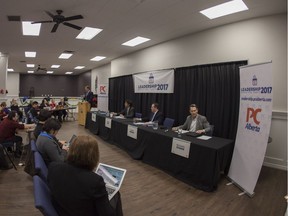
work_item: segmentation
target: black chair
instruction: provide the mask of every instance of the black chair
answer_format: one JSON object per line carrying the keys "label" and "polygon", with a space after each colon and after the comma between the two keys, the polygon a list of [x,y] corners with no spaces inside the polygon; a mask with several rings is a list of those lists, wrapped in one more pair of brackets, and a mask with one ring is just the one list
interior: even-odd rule
{"label": "black chair", "polygon": [[31,151],[34,152],[38,151],[37,148],[35,140],[31,140],[30,145],[31,143]]}
{"label": "black chair", "polygon": [[34,151],[34,155],[35,167],[36,175],[37,175],[45,182],[47,182],[48,169],[41,155],[37,150],[35,153]]}
{"label": "black chair", "polygon": [[15,142],[11,141],[8,141],[0,143],[3,147],[4,152],[8,158],[9,160],[12,164],[15,170],[17,170],[16,166],[15,166],[14,162],[10,156],[8,150],[7,152],[7,148],[11,148],[12,149],[12,153],[13,153],[13,149],[17,148],[14,146],[16,145]]}
{"label": "black chair", "polygon": [[53,205],[51,199],[51,195],[50,190],[47,185],[39,176],[35,175],[34,177],[33,175],[34,196],[35,203],[35,207],[40,210],[43,215],[46,216],[58,216],[58,214]]}
{"label": "black chair", "polygon": [[137,113],[136,111],[135,116],[137,118],[141,118],[142,117],[142,113]]}
{"label": "black chair", "polygon": [[168,128],[172,128],[174,124],[174,121],[176,120],[169,118],[165,118],[163,124],[164,127]]}

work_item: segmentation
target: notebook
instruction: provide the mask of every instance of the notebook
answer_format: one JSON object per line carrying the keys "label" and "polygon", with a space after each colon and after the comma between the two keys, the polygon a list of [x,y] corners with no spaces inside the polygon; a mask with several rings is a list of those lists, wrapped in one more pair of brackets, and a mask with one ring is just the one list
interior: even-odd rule
{"label": "notebook", "polygon": [[111,200],[113,197],[119,190],[121,186],[124,179],[124,177],[126,173],[126,169],[124,169],[116,167],[101,163],[100,162],[95,172],[96,174],[101,175],[106,185],[106,192],[107,190],[109,200]]}

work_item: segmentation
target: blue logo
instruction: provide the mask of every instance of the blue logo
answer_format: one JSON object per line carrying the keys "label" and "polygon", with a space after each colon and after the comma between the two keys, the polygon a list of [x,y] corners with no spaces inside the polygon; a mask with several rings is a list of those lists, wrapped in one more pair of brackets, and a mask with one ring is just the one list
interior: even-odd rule
{"label": "blue logo", "polygon": [[252,81],[252,85],[254,86],[257,86],[257,78],[254,74]]}

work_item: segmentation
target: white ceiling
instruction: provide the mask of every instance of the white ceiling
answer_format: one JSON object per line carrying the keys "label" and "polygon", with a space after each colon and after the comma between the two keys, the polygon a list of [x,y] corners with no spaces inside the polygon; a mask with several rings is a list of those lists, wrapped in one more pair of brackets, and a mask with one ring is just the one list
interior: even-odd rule
{"label": "white ceiling", "polygon": [[[25,64],[19,61],[25,61],[29,63],[39,64],[49,70],[52,64],[58,64],[62,66],[58,69],[54,69],[54,74],[62,75],[67,71],[73,71],[75,75],[108,63],[114,59],[127,54],[185,35],[201,31],[218,26],[251,18],[287,12],[287,0],[243,0],[250,10],[212,20],[210,20],[198,12],[199,11],[221,3],[227,2],[227,0],[25,0],[1,0],[0,15],[0,52],[9,54],[9,68],[13,68],[15,72],[26,73],[28,69]],[[101,33],[95,37],[90,41],[74,39],[80,31],[68,27],[61,24],[56,33],[50,33],[54,24],[50,23],[46,23],[42,25],[39,37],[23,36],[22,31],[21,22],[8,21],[7,16],[11,15],[16,16],[21,16],[21,21],[35,21],[50,20],[50,17],[43,11],[48,11],[55,14],[58,9],[64,10],[62,15],[67,17],[81,14],[85,19],[72,21],[71,23],[84,27],[94,27],[104,29]],[[134,47],[121,46],[122,43],[137,36],[142,36],[152,39],[141,45]],[[65,50],[75,51],[74,55],[68,60],[62,60],[57,57]],[[37,51],[37,58],[25,58],[24,51]],[[97,55],[102,56],[108,57],[100,62],[93,62],[89,60]],[[75,70],[74,66],[83,65],[86,67],[81,70]],[[34,74],[46,74],[43,70]]]}

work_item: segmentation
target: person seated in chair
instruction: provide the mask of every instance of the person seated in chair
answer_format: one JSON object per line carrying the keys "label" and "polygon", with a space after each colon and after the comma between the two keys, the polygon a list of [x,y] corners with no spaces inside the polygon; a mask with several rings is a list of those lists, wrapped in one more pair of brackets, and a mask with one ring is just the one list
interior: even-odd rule
{"label": "person seated in chair", "polygon": [[80,215],[119,216],[123,215],[120,195],[119,191],[109,202],[108,195],[103,178],[94,172],[99,162],[99,150],[97,140],[91,136],[79,136],[71,143],[66,162],[62,163],[56,162],[51,163],[48,169],[48,185],[50,189],[54,206],[59,215],[65,215],[76,216]]}
{"label": "person seated in chair", "polygon": [[206,117],[199,114],[198,113],[198,108],[196,104],[191,104],[189,108],[190,115],[186,118],[186,120],[184,124],[177,127],[173,127],[172,130],[175,131],[181,129],[186,130],[200,134],[204,134],[210,132],[211,128],[209,122],[208,122]]}
{"label": "person seated in chair", "polygon": [[65,143],[59,141],[56,137],[57,134],[61,127],[61,123],[56,119],[52,118],[49,118],[49,119],[45,121],[42,131],[39,135],[36,141],[36,145],[38,150],[42,156],[47,166],[52,162],[54,161],[63,162],[67,155],[68,147],[64,145]]}
{"label": "person seated in chair", "polygon": [[64,101],[64,98],[61,98],[59,104],[58,102],[58,107],[60,110],[58,112],[58,118],[61,123],[64,119],[65,121],[65,119],[67,115],[67,111],[64,109],[68,107],[67,103]]}
{"label": "person seated in chair", "polygon": [[0,124],[0,142],[1,144],[5,142],[15,142],[16,144],[16,149],[15,156],[18,157],[21,155],[22,137],[17,135],[16,136],[17,130],[18,129],[31,129],[35,127],[35,125],[33,124],[20,124],[18,121],[18,116],[17,112],[13,111],[11,111],[8,115],[8,117],[3,120]]}
{"label": "person seated in chair", "polygon": [[134,118],[135,114],[135,110],[133,106],[132,101],[128,99],[126,99],[124,103],[124,107],[125,107],[122,111],[116,114],[117,115],[119,115],[126,118]]}
{"label": "person seated in chair", "polygon": [[39,113],[38,101],[37,103],[37,101],[33,101],[32,103],[32,107],[28,112],[28,114],[27,112],[29,118],[32,123],[37,123],[38,120],[37,117]]}
{"label": "person seated in chair", "polygon": [[51,112],[45,109],[41,109],[39,114],[37,118],[38,118],[39,121],[38,122],[34,130],[34,136],[36,140],[37,140],[37,139],[39,135],[42,131],[45,121],[49,119],[50,117],[51,119]]}
{"label": "person seated in chair", "polygon": [[151,108],[151,112],[148,117],[146,117],[142,118],[142,121],[146,122],[150,121],[151,122],[155,122],[157,121],[159,125],[163,125],[164,117],[163,113],[159,111],[159,104],[157,103],[152,103]]}
{"label": "person seated in chair", "polygon": [[7,116],[10,112],[10,111],[7,107],[7,106],[6,102],[2,102],[0,106],[0,117],[1,119],[0,120],[3,120],[6,116],[7,118]]}
{"label": "person seated in chair", "polygon": [[50,109],[50,107],[49,103],[46,98],[43,98],[41,104],[40,105],[40,109]]}
{"label": "person seated in chair", "polygon": [[24,112],[20,111],[20,109],[16,100],[14,98],[11,100],[11,104],[10,107],[11,111],[16,111],[18,114],[20,122],[21,121],[23,117],[23,113]]}

